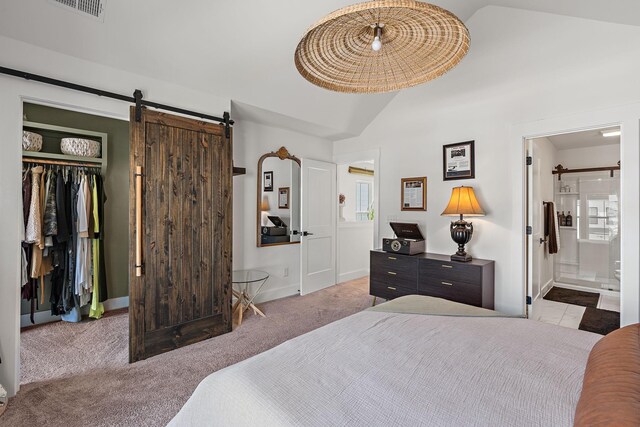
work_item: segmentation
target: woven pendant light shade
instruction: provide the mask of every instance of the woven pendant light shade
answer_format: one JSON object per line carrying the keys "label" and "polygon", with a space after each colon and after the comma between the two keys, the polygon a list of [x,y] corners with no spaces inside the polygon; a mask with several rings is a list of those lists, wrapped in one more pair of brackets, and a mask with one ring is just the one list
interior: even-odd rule
{"label": "woven pendant light shade", "polygon": [[[470,42],[468,30],[460,20],[450,12],[437,6],[418,1],[386,0],[356,4],[333,12],[315,24],[307,31],[298,45],[295,54],[295,64],[301,75],[313,84],[334,91],[352,93],[377,93],[393,91],[427,82],[442,75],[459,63],[468,51]],[[378,52],[372,49],[376,25],[380,25],[382,47]]]}

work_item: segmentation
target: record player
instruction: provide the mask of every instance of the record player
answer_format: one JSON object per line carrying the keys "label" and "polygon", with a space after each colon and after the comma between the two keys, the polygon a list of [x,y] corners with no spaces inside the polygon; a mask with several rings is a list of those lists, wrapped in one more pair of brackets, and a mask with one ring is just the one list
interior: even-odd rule
{"label": "record player", "polygon": [[409,255],[424,253],[426,248],[426,242],[417,224],[413,223],[403,223],[391,222],[390,225],[397,237],[395,238],[383,238],[383,250],[387,252]]}

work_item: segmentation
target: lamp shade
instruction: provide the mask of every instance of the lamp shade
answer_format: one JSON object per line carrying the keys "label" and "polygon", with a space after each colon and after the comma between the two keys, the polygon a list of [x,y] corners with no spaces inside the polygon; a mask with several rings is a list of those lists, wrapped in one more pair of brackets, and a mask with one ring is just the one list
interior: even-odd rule
{"label": "lamp shade", "polygon": [[447,206],[441,215],[446,216],[456,216],[460,215],[475,216],[484,216],[485,214],[476,197],[472,187],[461,186],[453,188],[450,200]]}
{"label": "lamp shade", "polygon": [[261,211],[269,211],[270,209],[269,201],[267,195],[263,196],[261,204]]}

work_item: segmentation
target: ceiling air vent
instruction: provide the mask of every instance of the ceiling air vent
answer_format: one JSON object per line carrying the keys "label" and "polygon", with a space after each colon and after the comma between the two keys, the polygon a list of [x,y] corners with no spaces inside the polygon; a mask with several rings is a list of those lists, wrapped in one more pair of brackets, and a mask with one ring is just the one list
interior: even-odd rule
{"label": "ceiling air vent", "polygon": [[100,21],[100,22],[104,22],[104,5],[107,0],[49,0],[49,2],[63,7],[68,10],[74,11],[81,15],[91,17]]}

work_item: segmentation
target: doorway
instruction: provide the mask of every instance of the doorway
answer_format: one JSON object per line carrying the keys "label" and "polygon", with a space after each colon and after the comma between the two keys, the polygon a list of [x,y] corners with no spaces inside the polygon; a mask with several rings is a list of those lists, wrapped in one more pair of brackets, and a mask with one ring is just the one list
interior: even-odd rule
{"label": "doorway", "polygon": [[558,325],[600,333],[607,333],[620,327],[621,238],[620,221],[621,204],[620,189],[620,147],[621,127],[616,125],[581,131],[551,135],[526,140],[527,166],[528,281],[529,317]]}
{"label": "doorway", "polygon": [[340,283],[368,276],[369,272],[369,253],[377,245],[379,205],[379,152],[375,150],[365,152],[351,153],[347,155],[343,155],[336,159],[337,167],[338,202],[337,249],[338,263],[337,282]]}
{"label": "doorway", "polygon": [[[61,217],[56,214],[56,228],[46,232],[43,254],[52,264],[38,278],[32,278],[30,268],[26,278],[21,279],[22,294],[20,323],[21,327],[21,384],[52,379],[93,369],[98,366],[127,360],[128,348],[128,279],[127,275],[128,255],[129,121],[121,120],[24,101],[23,106],[23,129],[43,137],[33,136],[36,146],[23,145],[23,184],[28,182],[34,168],[41,167],[45,175],[45,193],[59,190],[46,182],[50,179],[60,177],[62,186],[86,177],[87,187],[107,196],[96,204],[101,209],[92,209],[93,238],[86,241],[92,260],[86,267],[88,290],[95,284],[99,291],[95,301],[60,295],[60,288],[71,275],[70,263],[76,265],[64,255],[66,248],[73,248],[62,236],[64,230],[70,237],[69,222],[63,226]],[[94,153],[63,153],[61,147],[62,138],[80,138],[99,142],[99,150]],[[51,201],[56,200],[56,210],[69,212],[74,202],[65,197],[63,203],[51,196]],[[25,210],[25,227],[30,213],[29,200]],[[27,248],[25,255],[30,254],[28,242],[22,245]],[[52,212],[42,212],[44,220]],[[77,154],[91,156],[85,158]],[[28,256],[26,264],[31,264]]]}

